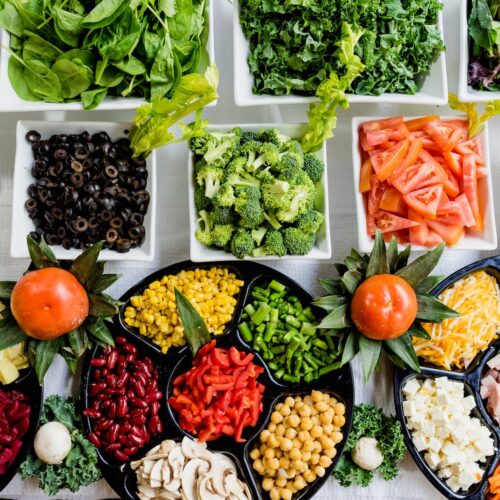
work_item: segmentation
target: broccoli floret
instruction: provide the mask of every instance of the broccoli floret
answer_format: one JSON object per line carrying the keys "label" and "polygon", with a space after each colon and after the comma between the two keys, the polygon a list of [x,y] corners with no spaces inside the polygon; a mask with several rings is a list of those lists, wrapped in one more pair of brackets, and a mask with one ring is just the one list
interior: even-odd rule
{"label": "broccoli floret", "polygon": [[260,189],[260,184],[261,184],[260,180],[250,174],[246,172],[242,172],[240,173],[233,173],[227,176],[227,181],[230,185],[235,186],[239,185],[248,186],[252,186]]}
{"label": "broccoli floret", "polygon": [[275,181],[275,178],[273,174],[269,171],[269,166],[268,168],[256,170],[258,171],[254,175],[259,179],[261,183],[271,183]]}
{"label": "broccoli floret", "polygon": [[255,257],[265,256],[268,255],[283,256],[286,254],[287,250],[285,246],[282,234],[278,230],[270,229],[267,233],[263,245],[253,251],[252,255]]}
{"label": "broccoli floret", "polygon": [[199,212],[199,216],[198,223],[200,227],[195,231],[195,236],[198,241],[205,245],[209,246],[213,244],[213,239],[212,234],[213,224],[211,220],[210,216],[207,211],[203,210]]}
{"label": "broccoli floret", "polygon": [[242,156],[240,156],[235,158],[230,162],[225,170],[226,176],[226,178],[233,174],[239,174],[246,173],[246,164],[247,166],[246,158]]}
{"label": "broccoli floret", "polygon": [[241,145],[251,141],[259,141],[259,137],[257,133],[256,132],[248,131],[243,131],[241,135],[240,142]]}
{"label": "broccoli floret", "polygon": [[314,245],[315,239],[315,235],[304,232],[297,228],[293,227],[290,227],[283,230],[283,240],[286,248],[288,252],[292,255],[305,255],[311,251]]}
{"label": "broccoli floret", "polygon": [[274,128],[269,129],[261,130],[258,135],[260,141],[264,142],[268,142],[273,144],[278,147],[280,147],[292,139],[288,136],[283,134]]}
{"label": "broccoli floret", "polygon": [[286,153],[281,156],[280,160],[275,167],[275,169],[278,173],[279,178],[285,180],[289,181],[293,181],[300,174],[301,168],[296,156],[292,155],[288,153]]}
{"label": "broccoli floret", "polygon": [[295,157],[298,163],[300,168],[302,168],[304,163],[304,154],[302,150],[299,142],[295,140],[291,140],[286,143],[282,145],[281,150],[280,148],[281,153],[280,158],[287,154],[291,155]]}
{"label": "broccoli floret", "polygon": [[290,186],[288,182],[283,180],[275,180],[271,183],[267,183],[263,184],[261,189],[264,205],[266,209],[279,209],[283,204],[285,196],[288,192]]}
{"label": "broccoli floret", "polygon": [[210,213],[212,222],[217,225],[221,225],[234,224],[236,220],[236,217],[232,208],[226,207],[217,207]]}
{"label": "broccoli floret", "polygon": [[253,229],[261,225],[264,221],[264,212],[261,206],[259,201],[254,199],[250,199],[238,198],[235,204],[235,211],[239,214],[241,218],[239,224],[243,227]]}
{"label": "broccoli floret", "polygon": [[207,209],[210,207],[211,201],[208,197],[205,196],[205,192],[203,188],[197,185],[195,188],[194,195],[194,200],[196,211],[199,212],[203,210]]}
{"label": "broccoli floret", "polygon": [[202,155],[204,160],[209,164],[214,166],[223,167],[229,162],[235,150],[239,145],[240,137],[238,129],[236,129],[231,132],[215,132],[207,134],[197,138],[193,138],[192,143],[192,147],[196,154]]}
{"label": "broccoli floret", "polygon": [[282,199],[282,203],[276,212],[276,216],[279,221],[289,223],[295,221],[297,217],[305,212],[312,207],[314,200],[315,190],[309,186],[305,185],[295,185],[290,188],[287,193]]}
{"label": "broccoli floret", "polygon": [[300,229],[306,233],[312,234],[316,234],[324,221],[324,217],[322,213],[318,212],[317,210],[311,209],[299,217],[296,222],[296,228]]}
{"label": "broccoli floret", "polygon": [[212,237],[212,244],[218,247],[224,247],[228,244],[235,229],[235,226],[232,224],[216,224],[213,226]]}
{"label": "broccoli floret", "polygon": [[265,235],[267,231],[267,230],[266,226],[262,226],[260,227],[252,230],[251,233],[253,238],[258,246],[260,246]]}
{"label": "broccoli floret", "polygon": [[216,193],[212,199],[212,203],[217,207],[231,207],[235,204],[236,199],[233,187],[229,183],[224,183]]}
{"label": "broccoli floret", "polygon": [[303,169],[308,175],[311,180],[315,183],[320,181],[324,173],[325,168],[324,163],[315,155],[310,153],[304,154],[304,162]]}
{"label": "broccoli floret", "polygon": [[247,165],[252,165],[256,159],[262,145],[262,143],[255,141],[248,141],[239,148],[238,153],[239,157],[244,158]]}
{"label": "broccoli floret", "polygon": [[252,199],[257,201],[260,200],[261,194],[260,190],[256,186],[240,185],[235,185],[234,192],[237,199],[241,199],[248,200]]}
{"label": "broccoli floret", "polygon": [[280,153],[278,149],[275,145],[270,143],[261,144],[258,152],[258,156],[252,164],[254,171],[264,165],[272,167],[277,164],[280,158]]}
{"label": "broccoli floret", "polygon": [[196,179],[199,186],[205,185],[205,194],[208,198],[212,198],[216,193],[219,189],[224,177],[224,171],[220,168],[216,167],[212,165],[206,165],[200,169],[196,175]]}
{"label": "broccoli floret", "polygon": [[233,254],[234,255],[239,258],[243,258],[247,255],[251,255],[251,254],[255,247],[255,242],[252,236],[250,231],[242,228],[238,228],[235,232],[232,238],[230,245],[230,249]]}
{"label": "broccoli floret", "polygon": [[277,230],[281,228],[281,224],[277,219],[275,213],[272,211],[267,211],[269,212],[264,212],[264,216],[265,218],[271,226],[273,229]]}

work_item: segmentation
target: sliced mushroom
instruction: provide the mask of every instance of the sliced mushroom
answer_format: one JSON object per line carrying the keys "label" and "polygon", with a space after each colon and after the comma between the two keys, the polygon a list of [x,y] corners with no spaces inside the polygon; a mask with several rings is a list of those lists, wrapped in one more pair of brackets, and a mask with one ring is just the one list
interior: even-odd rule
{"label": "sliced mushroom", "polygon": [[151,487],[156,488],[160,488],[162,485],[163,478],[162,477],[162,469],[165,459],[161,459],[157,461],[156,461],[150,473],[150,483]]}
{"label": "sliced mushroom", "polygon": [[196,459],[201,457],[199,456],[203,456],[207,449],[206,442],[200,442],[197,440],[193,440],[187,437],[184,437],[181,445],[182,451],[185,457],[189,459]]}
{"label": "sliced mushroom", "polygon": [[[240,481],[235,473],[230,473],[225,476],[224,481],[225,486],[227,489],[230,495],[235,497],[239,499],[243,499],[247,497],[245,489],[249,492],[246,484]],[[249,494],[247,498],[250,498]]]}
{"label": "sliced mushroom", "polygon": [[173,478],[180,480],[186,459],[184,455],[180,446],[178,446],[170,450],[167,458],[169,463],[172,468],[172,474]]}
{"label": "sliced mushroom", "polygon": [[182,488],[183,497],[187,500],[198,500],[196,493],[196,486],[200,475],[208,470],[208,466],[206,461],[196,458],[187,462],[183,469],[181,482]]}
{"label": "sliced mushroom", "polygon": [[[167,491],[172,492],[179,492],[181,485],[181,480],[179,479],[173,479],[168,483],[163,482],[163,486]],[[177,498],[180,498],[180,492],[179,495]]]}
{"label": "sliced mushroom", "polygon": [[198,499],[209,500],[224,500],[226,496],[221,495],[214,491],[212,480],[212,476],[204,476],[198,481],[197,488]]}

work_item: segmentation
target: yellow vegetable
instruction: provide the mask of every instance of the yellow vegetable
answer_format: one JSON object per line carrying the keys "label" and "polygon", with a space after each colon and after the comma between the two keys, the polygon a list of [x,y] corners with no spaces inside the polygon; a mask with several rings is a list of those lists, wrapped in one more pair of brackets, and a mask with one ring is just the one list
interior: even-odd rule
{"label": "yellow vegetable", "polygon": [[24,341],[15,345],[2,350],[0,350],[0,383],[6,385],[11,383],[19,377],[19,370],[29,366],[28,360],[24,353]]}
{"label": "yellow vegetable", "polygon": [[497,339],[500,332],[500,296],[497,282],[494,277],[483,271],[478,271],[464,277],[442,292],[438,297],[441,302],[460,313],[460,317],[446,320],[439,324],[422,324],[432,339],[426,339],[413,337],[414,348],[418,356],[436,365],[449,369],[456,367],[461,369],[465,368],[470,364],[477,354],[487,348],[493,341]]}

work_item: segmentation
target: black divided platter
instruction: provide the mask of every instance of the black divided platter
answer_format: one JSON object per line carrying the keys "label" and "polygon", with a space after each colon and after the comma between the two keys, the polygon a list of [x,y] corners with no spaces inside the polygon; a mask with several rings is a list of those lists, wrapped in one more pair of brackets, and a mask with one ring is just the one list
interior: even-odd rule
{"label": "black divided platter", "polygon": [[[412,440],[411,433],[407,427],[403,411],[403,401],[402,388],[409,379],[416,377],[421,379],[429,377],[440,377],[445,376],[450,379],[464,383],[466,395],[473,395],[477,406],[472,410],[472,415],[480,419],[490,430],[497,450],[500,446],[500,427],[490,416],[480,396],[480,388],[481,376],[485,368],[486,362],[494,356],[500,349],[500,341],[495,341],[487,349],[480,353],[476,357],[466,370],[449,371],[432,365],[421,364],[421,374],[417,374],[410,370],[397,369],[395,373],[394,388],[394,397],[397,417],[402,424],[406,445],[417,465],[430,482],[448,499],[454,499],[480,500],[484,497],[488,484],[487,480],[500,461],[500,454],[495,454],[487,458],[487,463],[480,463],[481,468],[486,469],[481,482],[473,485],[466,491],[453,492],[426,463],[423,457],[423,453],[417,451]],[[500,255],[473,263],[457,271],[442,281],[430,294],[436,296],[458,280],[475,271],[483,270],[494,276],[500,285]]]}
{"label": "black divided platter", "polygon": [[31,368],[20,370],[20,377],[10,384],[4,386],[0,384],[0,389],[6,392],[17,391],[25,394],[28,398],[27,404],[31,406],[30,421],[30,425],[28,431],[22,438],[22,446],[15,460],[8,469],[5,474],[0,475],[0,492],[6,487],[17,472],[21,463],[25,460],[27,453],[33,442],[38,427],[41,411],[43,404],[43,387],[38,381],[35,371]]}
{"label": "black divided platter", "polygon": [[[141,356],[148,356],[152,359],[159,371],[159,388],[167,395],[162,401],[160,416],[164,425],[164,432],[139,451],[133,459],[138,459],[154,446],[165,439],[181,440],[185,436],[190,436],[178,426],[174,411],[167,405],[173,379],[179,374],[189,369],[192,365],[192,356],[188,347],[170,349],[167,354],[162,354],[158,347],[126,325],[123,321],[123,313],[131,297],[140,294],[151,282],[170,274],[176,274],[184,269],[226,267],[245,283],[238,296],[238,302],[233,319],[227,326],[225,333],[216,337],[218,346],[224,347],[235,346],[242,351],[255,353],[255,363],[265,367],[265,372],[258,378],[266,387],[263,400],[264,409],[255,428],[247,428],[243,435],[247,442],[237,443],[226,437],[208,443],[209,450],[220,452],[224,452],[234,460],[239,470],[240,476],[249,486],[253,498],[261,500],[269,497],[261,488],[259,475],[253,471],[249,455],[261,431],[266,427],[275,404],[288,395],[305,395],[316,389],[330,393],[346,405],[346,423],[342,430],[344,438],[336,447],[337,455],[323,478],[318,478],[295,496],[294,500],[303,500],[311,498],[327,480],[340,456],[345,444],[352,420],[354,393],[352,372],[349,364],[309,384],[286,384],[275,380],[262,357],[244,342],[237,331],[238,320],[252,286],[264,280],[276,279],[286,285],[304,303],[310,303],[313,297],[295,282],[281,273],[262,265],[251,262],[218,262],[207,264],[186,261],[162,269],[145,278],[123,295],[121,299],[124,303],[115,322],[113,335],[123,335],[137,346]],[[136,499],[136,484],[135,474],[128,465],[124,466],[98,449],[100,467],[105,478],[116,492],[124,499]],[[100,352],[99,346],[86,359],[82,374],[81,394],[84,407],[89,407],[88,389],[90,376],[90,359]],[[83,416],[85,434],[90,433],[90,420]]]}

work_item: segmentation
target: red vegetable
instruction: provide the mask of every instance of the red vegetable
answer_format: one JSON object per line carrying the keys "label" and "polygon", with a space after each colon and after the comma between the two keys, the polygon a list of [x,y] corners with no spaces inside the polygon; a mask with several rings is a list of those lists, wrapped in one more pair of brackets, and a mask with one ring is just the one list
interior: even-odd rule
{"label": "red vegetable", "polygon": [[162,432],[163,427],[158,414],[163,393],[158,389],[158,374],[150,358],[137,359],[137,348],[122,337],[116,337],[117,347],[107,349],[103,356],[91,360],[91,364],[94,368],[92,372],[92,381],[90,385],[91,406],[82,412],[92,421],[92,431],[89,435],[89,440],[98,448],[102,448],[120,461],[128,461],[130,456],[134,455],[156,435]]}
{"label": "red vegetable", "polygon": [[22,445],[22,438],[29,428],[31,408],[26,402],[28,399],[25,395],[17,391],[5,392],[0,389],[0,475],[5,473],[17,456]]}
{"label": "red vegetable", "polygon": [[227,349],[217,347],[214,339],[198,351],[191,369],[177,377],[173,383],[173,394],[168,401],[172,408],[177,411],[181,428],[190,433],[197,436],[199,441],[209,441],[217,439],[223,435],[234,436],[235,442],[243,442],[242,433],[247,426],[255,426],[263,409],[262,398],[264,387],[256,378],[265,370],[252,362],[254,355],[239,351],[234,347]]}

